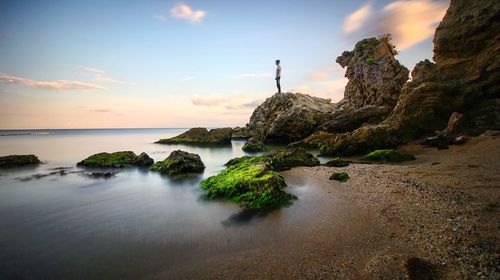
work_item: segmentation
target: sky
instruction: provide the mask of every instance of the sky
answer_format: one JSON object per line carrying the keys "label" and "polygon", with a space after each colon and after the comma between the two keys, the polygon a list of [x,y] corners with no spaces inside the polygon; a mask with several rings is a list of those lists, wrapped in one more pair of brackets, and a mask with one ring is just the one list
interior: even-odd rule
{"label": "sky", "polygon": [[281,60],[282,70],[281,86],[283,91],[298,92],[331,99],[333,103],[342,99],[345,84],[344,71],[334,60],[345,50],[352,50],[356,42],[364,38],[391,33],[399,52],[398,60],[411,70],[417,62],[427,58],[432,60],[432,38],[436,27],[443,17],[449,4],[449,0],[401,0],[397,1],[369,0],[354,1],[314,0],[261,0],[246,1],[222,0],[187,0],[182,2],[163,0],[124,1],[112,0],[60,1],[0,0],[0,129],[115,128],[189,127],[202,126],[211,127],[244,126],[257,106],[276,92],[274,76],[276,58]]}

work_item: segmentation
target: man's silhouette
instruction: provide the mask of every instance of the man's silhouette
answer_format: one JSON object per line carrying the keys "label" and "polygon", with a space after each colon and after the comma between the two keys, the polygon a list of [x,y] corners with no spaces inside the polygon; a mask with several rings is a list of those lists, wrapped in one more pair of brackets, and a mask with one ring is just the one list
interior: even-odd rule
{"label": "man's silhouette", "polygon": [[276,60],[276,66],[277,64],[276,73],[276,78],[275,76],[276,84],[278,89],[278,93],[281,93],[281,88],[280,84],[281,72],[280,60]]}

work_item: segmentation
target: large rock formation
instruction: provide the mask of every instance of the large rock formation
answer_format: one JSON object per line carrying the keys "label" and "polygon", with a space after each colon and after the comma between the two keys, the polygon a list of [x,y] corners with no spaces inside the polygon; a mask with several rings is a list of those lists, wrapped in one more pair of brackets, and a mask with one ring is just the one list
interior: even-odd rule
{"label": "large rock formation", "polygon": [[113,168],[136,167],[146,167],[150,166],[155,162],[145,153],[141,153],[138,157],[134,152],[130,151],[121,151],[110,153],[104,152],[93,155],[77,163],[77,166],[83,167],[98,168]]}
{"label": "large rock formation", "polygon": [[263,142],[268,140],[273,141],[287,142],[301,139],[309,135],[321,124],[328,121],[335,109],[330,99],[325,99],[298,93],[278,93],[268,99],[256,108],[251,117],[248,127],[251,132],[253,139]]}
{"label": "large rock formation", "polygon": [[352,132],[324,137],[320,145],[322,154],[349,154],[365,152],[373,149],[396,146],[445,126],[452,112],[464,113],[465,125],[471,134],[478,134],[487,129],[498,129],[500,122],[499,113],[500,81],[500,36],[498,32],[500,25],[500,5],[497,1],[481,0],[474,1],[452,0],[449,8],[434,37],[434,56],[435,64],[427,60],[417,64],[412,73],[413,80],[405,84],[398,102],[391,114],[380,125],[364,126]]}
{"label": "large rock formation", "polygon": [[233,130],[232,128],[219,128],[208,130],[205,128],[200,127],[198,128],[192,128],[185,132],[181,134],[171,138],[165,139],[161,139],[154,143],[165,144],[174,144],[197,145],[216,145],[231,144],[231,141]]}

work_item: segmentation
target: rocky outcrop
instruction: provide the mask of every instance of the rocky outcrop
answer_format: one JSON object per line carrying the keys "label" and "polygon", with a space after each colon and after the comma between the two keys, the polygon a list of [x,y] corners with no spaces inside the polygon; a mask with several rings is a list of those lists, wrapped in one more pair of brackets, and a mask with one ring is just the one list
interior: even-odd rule
{"label": "rocky outcrop", "polygon": [[387,115],[388,115],[393,108],[389,106],[384,106],[368,105],[363,107],[355,109],[349,110],[344,110],[337,112],[332,116],[330,120],[320,125],[318,129],[324,131],[331,133],[340,133],[352,131],[358,128],[364,124],[377,124],[384,120]]}
{"label": "rocky outcrop", "polygon": [[251,132],[251,138],[260,142],[271,141],[288,142],[301,139],[309,135],[321,124],[329,120],[335,108],[330,99],[326,99],[310,96],[306,94],[296,93],[278,93],[269,98],[255,109],[251,117],[247,127]]}
{"label": "rocky outcrop", "polygon": [[0,159],[0,168],[11,168],[28,166],[32,166],[40,164],[42,162],[34,155],[11,155],[7,156],[1,156]]}
{"label": "rocky outcrop", "polygon": [[156,162],[151,168],[151,170],[159,172],[163,174],[172,175],[177,175],[189,173],[196,173],[203,172],[205,167],[199,155],[179,150],[175,150],[165,160]]}
{"label": "rocky outcrop", "polygon": [[[446,126],[447,120],[453,112],[463,113],[469,124],[465,124],[466,132],[479,134],[498,125],[499,105],[498,101],[500,90],[500,56],[500,36],[498,32],[500,25],[500,4],[494,1],[482,0],[474,1],[452,0],[445,16],[436,31],[434,39],[434,56],[435,64],[428,61],[419,62],[412,72],[413,80],[405,84],[396,107],[383,122],[375,126],[364,126],[352,132],[332,136],[321,144],[321,154],[348,154],[365,152],[373,149],[396,146]],[[479,130],[474,124],[475,122],[482,123]],[[481,110],[485,106],[490,106],[488,111]],[[469,132],[466,128],[472,128]]]}
{"label": "rocky outcrop", "polygon": [[266,155],[267,159],[266,162],[270,168],[277,171],[281,171],[290,169],[294,167],[303,166],[317,166],[321,163],[315,156],[311,154],[306,152],[304,148],[293,148],[289,149],[285,149],[274,152]]}
{"label": "rocky outcrop", "polygon": [[242,150],[249,153],[255,153],[265,151],[266,148],[265,147],[262,141],[258,140],[258,139],[256,136],[255,138],[251,138],[243,145]]}
{"label": "rocky outcrop", "polygon": [[145,153],[141,153],[138,157],[134,152],[130,151],[119,151],[121,152],[107,153],[106,152],[95,154],[78,163],[77,162],[77,166],[83,167],[98,168],[112,168],[135,167],[147,167],[152,165],[154,161]]}
{"label": "rocky outcrop", "polygon": [[250,132],[248,128],[244,127],[235,127],[233,130],[232,135],[232,139],[248,139],[250,136]]}
{"label": "rocky outcrop", "polygon": [[390,37],[388,35],[381,38],[371,38],[365,39],[357,43],[353,51],[345,51],[336,60],[346,71],[345,75],[349,80],[345,88],[344,94],[344,98],[339,104],[343,107],[349,109],[357,109],[369,105],[394,107],[398,100],[403,86],[408,79],[409,70],[398,62],[394,57],[397,53],[390,41]]}
{"label": "rocky outcrop", "polygon": [[154,143],[165,144],[176,144],[199,145],[219,145],[230,144],[232,136],[233,130],[232,128],[221,128],[211,129],[210,131],[205,128],[192,128],[186,132],[174,137],[166,139],[161,139]]}

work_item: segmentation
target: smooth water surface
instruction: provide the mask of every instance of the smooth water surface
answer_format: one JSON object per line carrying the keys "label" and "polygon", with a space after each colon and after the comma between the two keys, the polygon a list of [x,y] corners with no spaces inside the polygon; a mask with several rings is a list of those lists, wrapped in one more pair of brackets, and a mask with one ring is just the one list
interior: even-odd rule
{"label": "smooth water surface", "polygon": [[[288,182],[288,191],[299,196],[299,200],[289,207],[255,217],[231,202],[203,200],[199,184],[200,180],[221,171],[228,160],[245,154],[241,149],[244,142],[235,140],[230,147],[201,147],[153,144],[155,140],[180,134],[186,129],[109,129],[101,130],[0,131],[0,155],[19,154],[35,154],[45,163],[38,167],[0,171],[0,279],[129,279],[146,278],[179,266],[188,266],[194,259],[208,258],[236,250],[242,250],[275,242],[290,229],[302,226],[296,221],[308,213],[301,208],[301,197],[305,197],[309,188]],[[181,179],[175,179],[145,170],[134,168],[122,170],[110,179],[96,179],[83,175],[75,163],[94,153],[131,150],[137,153],[146,152],[156,161],[165,159],[176,148],[199,154],[207,167],[204,173]],[[62,176],[56,172],[59,167],[68,167],[68,173]]]}

